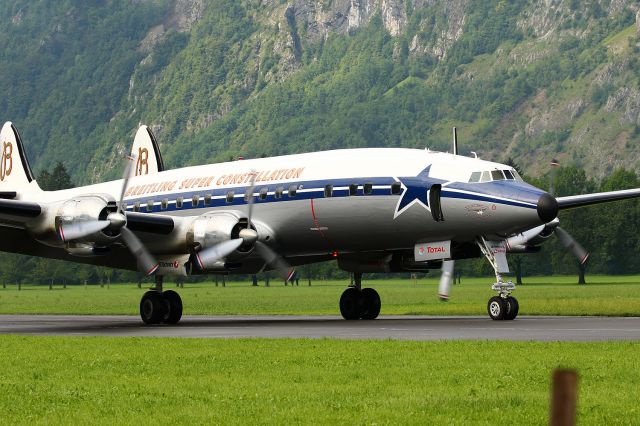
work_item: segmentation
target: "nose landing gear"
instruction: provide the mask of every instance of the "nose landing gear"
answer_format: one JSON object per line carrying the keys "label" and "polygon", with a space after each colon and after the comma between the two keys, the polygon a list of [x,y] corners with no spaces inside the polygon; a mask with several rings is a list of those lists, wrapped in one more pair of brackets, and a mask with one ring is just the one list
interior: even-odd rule
{"label": "nose landing gear", "polygon": [[[482,237],[478,242],[479,247],[494,269],[496,281],[491,288],[499,294],[489,299],[487,306],[488,313],[491,319],[496,320],[512,320],[517,317],[519,310],[519,304],[516,298],[511,296],[511,292],[515,290],[515,284],[511,281],[504,282],[502,278],[501,272],[509,273],[504,251],[500,250],[496,250]],[[498,253],[503,258],[497,258]]]}
{"label": "nose landing gear", "polygon": [[341,296],[339,305],[341,313],[344,319],[349,320],[358,320],[356,319],[372,320],[378,317],[381,307],[381,302],[380,297],[376,290],[369,288],[361,289],[362,272],[356,272],[354,275],[354,286],[346,289]]}

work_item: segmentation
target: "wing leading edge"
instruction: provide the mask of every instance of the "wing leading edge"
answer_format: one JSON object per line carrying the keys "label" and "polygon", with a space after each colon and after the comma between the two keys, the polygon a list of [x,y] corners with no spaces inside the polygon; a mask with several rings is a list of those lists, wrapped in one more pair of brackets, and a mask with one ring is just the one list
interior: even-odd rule
{"label": "wing leading edge", "polygon": [[556,198],[560,210],[568,209],[603,203],[633,198],[640,197],[640,188],[632,189],[625,190],[604,192],[598,193],[579,195],[560,197]]}

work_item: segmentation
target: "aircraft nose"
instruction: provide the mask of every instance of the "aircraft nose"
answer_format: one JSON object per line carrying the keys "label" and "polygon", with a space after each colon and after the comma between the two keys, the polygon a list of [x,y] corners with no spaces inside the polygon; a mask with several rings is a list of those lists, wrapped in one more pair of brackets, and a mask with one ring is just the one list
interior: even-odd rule
{"label": "aircraft nose", "polygon": [[539,218],[545,223],[549,222],[556,218],[559,210],[557,201],[554,197],[547,193],[544,193],[539,199],[537,205],[537,210]]}

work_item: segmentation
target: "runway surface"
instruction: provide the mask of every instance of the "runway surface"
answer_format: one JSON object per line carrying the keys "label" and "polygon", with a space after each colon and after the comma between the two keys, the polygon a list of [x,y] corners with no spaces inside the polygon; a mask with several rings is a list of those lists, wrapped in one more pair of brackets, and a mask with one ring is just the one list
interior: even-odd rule
{"label": "runway surface", "polygon": [[536,341],[579,341],[640,340],[640,317],[627,318],[605,317],[521,317],[513,321],[493,321],[486,317],[452,317],[388,316],[372,321],[345,321],[338,317],[316,316],[194,316],[184,317],[178,326],[144,326],[138,316],[5,315],[0,315],[0,334],[48,335],[69,336],[105,336],[215,338],[238,338],[249,337],[272,338],[320,338],[426,340],[490,339]]}

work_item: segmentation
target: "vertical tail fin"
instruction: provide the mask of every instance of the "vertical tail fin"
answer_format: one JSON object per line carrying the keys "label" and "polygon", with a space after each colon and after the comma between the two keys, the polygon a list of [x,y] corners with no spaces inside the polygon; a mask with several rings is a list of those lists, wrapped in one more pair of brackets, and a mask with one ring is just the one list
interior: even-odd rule
{"label": "vertical tail fin", "polygon": [[134,176],[153,174],[164,171],[164,165],[157,141],[151,130],[147,125],[141,125],[138,130],[135,137],[131,152],[131,154],[136,160],[134,171]]}
{"label": "vertical tail fin", "polygon": [[34,177],[26,157],[21,138],[18,131],[14,125],[9,121],[5,123],[0,131],[0,192],[6,193],[13,192],[17,192],[28,189],[30,187],[37,187]]}

